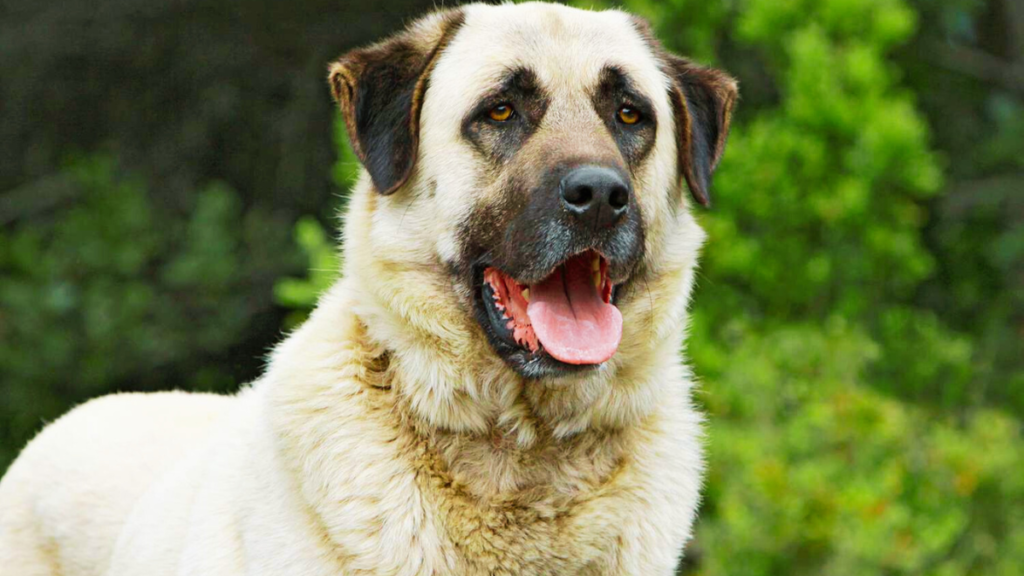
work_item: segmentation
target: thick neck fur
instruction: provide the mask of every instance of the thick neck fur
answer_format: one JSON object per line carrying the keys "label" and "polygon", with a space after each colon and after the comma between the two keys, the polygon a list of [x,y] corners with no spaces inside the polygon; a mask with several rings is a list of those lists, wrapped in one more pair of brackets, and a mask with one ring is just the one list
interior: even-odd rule
{"label": "thick neck fur", "polygon": [[[329,553],[350,574],[644,574],[671,569],[692,524],[701,478],[700,417],[689,404],[689,376],[678,355],[682,315],[692,279],[693,262],[703,234],[687,215],[677,245],[647,247],[656,261],[677,263],[651,274],[641,296],[622,301],[625,328],[621,347],[609,365],[587,375],[553,382],[523,380],[501,363],[453,294],[453,285],[438,263],[419,260],[372,235],[376,197],[365,189],[353,198],[346,224],[345,277],[324,295],[309,320],[274,351],[267,373],[255,387],[267,417],[274,454],[294,482]],[[418,552],[394,555],[396,547]],[[630,567],[638,559],[655,564]],[[626,550],[648,550],[636,556]]]}
{"label": "thick neck fur", "polygon": [[[374,239],[374,212],[384,200],[362,185],[352,199],[345,225],[344,278],[323,298],[307,324],[281,347],[312,346],[321,350],[335,378],[352,377],[378,397],[396,434],[412,434],[441,459],[445,470],[479,499],[515,499],[541,489],[571,496],[611,475],[632,443],[634,428],[642,427],[664,400],[669,388],[687,381],[677,350],[682,337],[682,317],[692,281],[692,264],[703,235],[688,216],[690,245],[678,264],[653,272],[648,265],[639,292],[621,307],[626,322],[621,346],[615,358],[597,370],[553,381],[526,380],[510,369],[493,353],[454,284],[440,261],[423,261],[403,250],[391,250]],[[282,374],[284,367],[272,363],[269,378],[279,375],[290,380],[303,376]],[[648,247],[649,256],[664,256],[669,246]],[[327,342],[310,341],[313,336],[333,335]],[[296,423],[305,429],[314,423]]]}

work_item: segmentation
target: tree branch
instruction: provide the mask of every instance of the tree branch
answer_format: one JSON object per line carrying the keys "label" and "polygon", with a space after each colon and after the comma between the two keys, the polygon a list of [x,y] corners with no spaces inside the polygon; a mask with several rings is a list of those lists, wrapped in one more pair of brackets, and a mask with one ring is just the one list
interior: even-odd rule
{"label": "tree branch", "polygon": [[69,177],[61,174],[57,174],[41,178],[19,187],[0,193],[0,225],[7,225],[19,220],[24,219],[54,208],[78,196],[80,190]]}
{"label": "tree branch", "polygon": [[1011,46],[1011,52],[1013,59],[1020,65],[1024,60],[1024,4],[1018,0],[1002,0],[1004,11],[1008,18],[1007,29]]}
{"label": "tree branch", "polygon": [[982,51],[964,46],[935,41],[930,41],[926,46],[937,64],[947,69],[991,83],[999,85],[1006,89],[1024,96],[1024,62],[1013,63],[1005,61]]}
{"label": "tree branch", "polygon": [[1017,212],[1018,207],[1024,207],[1024,197],[1021,193],[1024,189],[1024,175],[1006,174],[979,179],[955,183],[947,192],[942,201],[942,210],[948,215],[959,215],[983,206],[997,206],[1005,203],[1012,212]]}

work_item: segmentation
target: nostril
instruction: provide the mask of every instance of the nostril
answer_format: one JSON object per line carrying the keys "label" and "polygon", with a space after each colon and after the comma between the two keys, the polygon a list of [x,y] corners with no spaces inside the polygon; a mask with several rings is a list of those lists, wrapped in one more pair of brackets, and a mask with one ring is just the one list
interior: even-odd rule
{"label": "nostril", "polygon": [[593,191],[590,186],[581,185],[579,186],[573,186],[568,188],[563,195],[564,200],[573,205],[581,207],[585,206],[590,203],[593,197]]}
{"label": "nostril", "polygon": [[561,180],[558,191],[562,207],[577,218],[595,228],[613,225],[629,210],[631,191],[624,174],[615,168],[592,165],[573,167]]}
{"label": "nostril", "polygon": [[610,206],[615,210],[620,210],[626,207],[628,203],[628,191],[625,187],[617,186],[612,190],[608,200]]}

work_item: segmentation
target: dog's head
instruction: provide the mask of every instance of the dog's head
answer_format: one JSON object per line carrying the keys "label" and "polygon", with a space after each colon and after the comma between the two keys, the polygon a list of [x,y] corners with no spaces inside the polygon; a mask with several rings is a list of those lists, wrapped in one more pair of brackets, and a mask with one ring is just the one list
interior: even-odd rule
{"label": "dog's head", "polygon": [[[495,6],[472,5],[427,16],[387,41],[348,53],[330,67],[330,85],[341,107],[352,143],[369,177],[356,193],[347,225],[348,257],[373,268],[362,288],[388,301],[393,313],[410,321],[425,336],[452,350],[497,358],[523,376],[536,378],[593,372],[592,368],[614,364],[623,351],[647,347],[682,330],[681,319],[702,234],[685,207],[683,181],[698,204],[708,205],[711,175],[722,154],[737,90],[731,77],[663,51],[643,21],[619,11],[591,12],[554,5],[533,3]],[[456,340],[485,340],[488,347],[477,350]]]}

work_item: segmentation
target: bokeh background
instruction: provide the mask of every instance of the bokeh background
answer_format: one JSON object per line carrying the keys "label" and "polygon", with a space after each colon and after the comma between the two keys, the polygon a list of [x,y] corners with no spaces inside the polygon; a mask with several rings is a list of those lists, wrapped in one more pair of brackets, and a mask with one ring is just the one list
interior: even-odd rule
{"label": "bokeh background", "polygon": [[[730,71],[740,79],[742,100],[713,192],[714,207],[698,215],[709,233],[687,352],[702,383],[696,399],[708,413],[709,474],[699,526],[679,573],[697,575],[1021,575],[1024,571],[1024,6],[1020,0],[627,0],[623,6],[650,19],[667,47]],[[111,392],[176,388],[230,392],[259,373],[265,352],[302,318],[336,272],[337,215],[357,169],[323,82],[327,62],[349,47],[374,40],[435,5],[434,0],[319,0],[216,2],[205,0],[2,0],[0,15],[0,472],[43,424],[88,398]]]}

